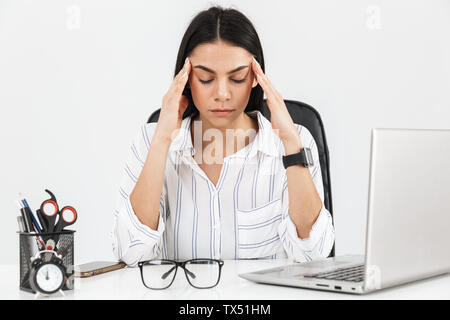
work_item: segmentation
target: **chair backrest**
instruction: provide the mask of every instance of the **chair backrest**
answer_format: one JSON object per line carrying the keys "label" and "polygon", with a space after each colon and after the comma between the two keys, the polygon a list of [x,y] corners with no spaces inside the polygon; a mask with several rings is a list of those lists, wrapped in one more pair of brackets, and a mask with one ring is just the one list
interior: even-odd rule
{"label": "chair backrest", "polygon": [[[307,128],[314,138],[318,149],[324,192],[324,203],[325,207],[333,217],[332,197],[330,177],[330,164],[328,147],[323,123],[319,113],[311,106],[302,102],[291,100],[283,100],[294,123],[299,124]],[[270,122],[270,111],[267,105],[267,102],[265,98],[261,112]],[[147,122],[148,123],[153,122],[157,122],[159,118],[160,108],[152,113]],[[329,257],[333,257],[335,254],[335,246],[333,243],[333,247]]]}

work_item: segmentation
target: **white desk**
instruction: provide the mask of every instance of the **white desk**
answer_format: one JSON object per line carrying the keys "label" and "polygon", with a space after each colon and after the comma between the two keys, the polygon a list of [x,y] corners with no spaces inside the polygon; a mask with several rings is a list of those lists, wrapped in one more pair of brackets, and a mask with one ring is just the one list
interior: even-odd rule
{"label": "white desk", "polygon": [[[195,289],[189,285],[182,270],[178,270],[176,278],[170,288],[163,290],[151,290],[144,287],[141,281],[139,268],[127,268],[88,278],[75,278],[75,290],[65,291],[65,296],[58,295],[47,298],[40,295],[39,299],[175,299],[197,300],[195,299],[214,300],[226,299],[235,300],[246,299],[250,300],[281,299],[285,300],[298,299],[450,299],[450,274],[444,275],[396,287],[383,290],[366,295],[358,295],[320,291],[297,288],[258,284],[238,277],[239,273],[258,270],[293,263],[288,260],[226,260],[222,270],[222,275],[220,283],[212,289]],[[34,294],[19,290],[19,270],[18,265],[0,265],[0,299],[34,299]]]}

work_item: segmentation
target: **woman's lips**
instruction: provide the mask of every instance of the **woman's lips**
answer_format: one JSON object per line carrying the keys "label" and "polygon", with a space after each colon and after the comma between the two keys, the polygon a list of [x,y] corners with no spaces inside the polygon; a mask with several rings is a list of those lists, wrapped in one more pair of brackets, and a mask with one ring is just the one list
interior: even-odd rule
{"label": "woman's lips", "polygon": [[222,110],[217,109],[215,110],[210,110],[214,115],[219,116],[225,116],[229,114],[235,110],[230,109],[226,109]]}

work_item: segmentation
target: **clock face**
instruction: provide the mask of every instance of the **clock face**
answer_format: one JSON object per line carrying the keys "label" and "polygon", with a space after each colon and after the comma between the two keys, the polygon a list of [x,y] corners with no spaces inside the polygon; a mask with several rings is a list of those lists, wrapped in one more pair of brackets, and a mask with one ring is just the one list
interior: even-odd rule
{"label": "clock face", "polygon": [[42,265],[36,272],[36,283],[39,289],[46,293],[52,293],[60,289],[63,283],[64,279],[63,273],[61,269],[56,265],[51,263],[47,263]]}

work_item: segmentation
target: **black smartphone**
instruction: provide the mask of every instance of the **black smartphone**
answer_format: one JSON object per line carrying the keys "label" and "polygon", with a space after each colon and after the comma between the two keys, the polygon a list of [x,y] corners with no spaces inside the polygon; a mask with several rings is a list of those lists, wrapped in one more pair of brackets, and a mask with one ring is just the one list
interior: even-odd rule
{"label": "black smartphone", "polygon": [[101,261],[94,261],[96,262],[91,262],[75,266],[74,271],[74,277],[88,277],[108,272],[124,268],[127,265],[123,262]]}

